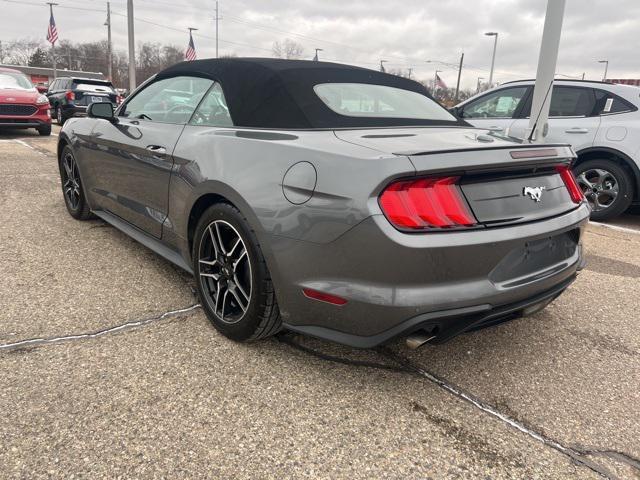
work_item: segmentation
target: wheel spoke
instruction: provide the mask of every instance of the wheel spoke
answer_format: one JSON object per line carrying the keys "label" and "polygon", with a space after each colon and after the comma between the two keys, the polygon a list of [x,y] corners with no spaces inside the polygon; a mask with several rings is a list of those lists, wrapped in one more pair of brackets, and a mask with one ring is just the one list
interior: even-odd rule
{"label": "wheel spoke", "polygon": [[231,249],[227,254],[229,257],[233,258],[233,256],[237,247],[242,244],[242,242],[239,236],[237,240]]}
{"label": "wheel spoke", "polygon": [[223,296],[221,314],[221,319],[224,321],[225,312],[226,308],[226,302],[229,292],[229,291],[228,287]]}
{"label": "wheel spoke", "polygon": [[219,223],[215,222],[215,235],[217,239],[218,243],[219,250],[222,254],[226,254],[227,253],[223,243],[222,238],[219,227]]}
{"label": "wheel spoke", "polygon": [[247,253],[246,249],[243,249],[238,257],[233,263],[234,272],[237,268],[238,263],[239,264],[242,259],[246,257]]}
{"label": "wheel spoke", "polygon": [[583,184],[587,187],[589,188],[593,188],[594,185],[586,178],[586,172],[582,172],[578,177],[578,182]]}
{"label": "wheel spoke", "polygon": [[236,275],[234,273],[234,283],[235,285],[242,295],[247,303],[249,302],[250,298],[250,297],[245,291],[238,279]]}
{"label": "wheel spoke", "polygon": [[246,312],[246,311],[248,307],[248,303],[245,304],[244,302],[237,293],[235,289],[230,289],[229,291],[235,299],[238,304],[238,306],[242,309],[243,313]]}

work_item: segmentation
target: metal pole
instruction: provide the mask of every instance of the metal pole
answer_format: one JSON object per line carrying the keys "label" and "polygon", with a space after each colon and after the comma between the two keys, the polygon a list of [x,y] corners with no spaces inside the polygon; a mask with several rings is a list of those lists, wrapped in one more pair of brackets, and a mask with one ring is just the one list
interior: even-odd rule
{"label": "metal pole", "polygon": [[218,44],[219,42],[218,38],[219,26],[219,5],[217,0],[216,2],[216,14],[215,18],[216,30],[216,58],[220,57],[219,56],[219,48]]}
{"label": "metal pole", "polygon": [[453,100],[457,103],[458,102],[459,94],[459,90],[461,78],[461,74],[463,65],[464,55],[464,51],[461,55],[458,73],[457,83],[455,93],[455,100]]}
{"label": "metal pole", "polygon": [[[51,46],[52,63],[53,69],[53,78],[56,79],[57,77],[57,62],[55,52],[55,41]],[[57,3],[49,2],[47,2],[50,7],[50,15],[53,16],[53,6],[58,5]]]}
{"label": "metal pole", "polygon": [[548,117],[552,94],[553,85],[556,67],[566,0],[548,0],[544,27],[540,50],[536,79],[533,96],[531,113],[528,128],[526,132],[526,137],[536,143],[544,143],[548,130]]}
{"label": "metal pole", "polygon": [[111,21],[111,15],[110,2],[107,2],[107,19],[106,21],[108,37],[108,43],[107,58],[108,66],[107,64],[108,77],[110,81],[113,81],[112,62],[112,44]]}
{"label": "metal pole", "polygon": [[605,67],[603,79],[602,81],[605,82],[607,78],[608,69],[609,61],[607,60],[601,60],[597,62],[600,63],[604,63],[605,65]]}
{"label": "metal pole", "polygon": [[134,25],[134,17],[133,0],[128,0],[127,3],[128,35],[129,59],[129,86],[130,94],[136,87],[136,73],[135,50]]}
{"label": "metal pole", "polygon": [[492,88],[493,82],[494,69],[497,46],[498,34],[497,32],[486,32],[485,35],[488,36],[494,36],[494,45],[492,57],[491,67],[489,81],[488,88]]}

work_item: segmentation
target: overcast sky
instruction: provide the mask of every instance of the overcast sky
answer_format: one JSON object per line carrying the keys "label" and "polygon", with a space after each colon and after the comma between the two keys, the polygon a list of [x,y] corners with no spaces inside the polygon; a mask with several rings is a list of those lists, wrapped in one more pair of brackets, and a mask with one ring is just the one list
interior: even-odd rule
{"label": "overcast sky", "polygon": [[[248,56],[270,56],[273,41],[289,38],[303,44],[307,58],[312,58],[315,48],[323,48],[319,58],[375,68],[383,58],[390,69],[411,69],[418,78],[432,78],[435,68],[442,70],[441,77],[450,86],[455,86],[457,69],[437,62],[458,63],[461,51],[465,53],[463,87],[475,87],[478,76],[488,78],[493,39],[482,34],[487,31],[499,31],[495,79],[501,82],[534,76],[547,0],[220,0],[220,52]],[[567,0],[557,73],[578,78],[584,71],[587,78],[600,79],[604,69],[596,60],[609,59],[609,78],[640,78],[640,0]],[[170,43],[186,47],[188,39],[187,27],[200,28],[193,36],[199,58],[215,56],[214,0],[135,0],[136,40]],[[55,11],[60,38],[75,41],[94,41],[106,38],[106,0],[56,0],[59,5]],[[0,0],[0,41],[7,41],[22,37],[45,38],[48,19],[48,9],[43,0]],[[126,49],[126,0],[111,0],[114,49]],[[163,25],[157,26],[143,20]]]}

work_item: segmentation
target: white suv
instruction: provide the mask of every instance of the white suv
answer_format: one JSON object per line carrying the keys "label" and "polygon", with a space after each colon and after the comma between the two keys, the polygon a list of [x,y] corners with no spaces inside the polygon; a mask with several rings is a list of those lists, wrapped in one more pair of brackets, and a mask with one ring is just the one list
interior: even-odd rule
{"label": "white suv", "polygon": [[[551,102],[547,143],[570,143],[578,156],[573,170],[593,210],[591,215],[594,220],[604,220],[618,215],[627,209],[631,203],[640,204],[640,87],[611,84],[593,81],[577,81],[555,80]],[[522,139],[528,126],[534,83],[533,79],[506,83],[468,99],[454,108],[454,113],[473,125]]]}

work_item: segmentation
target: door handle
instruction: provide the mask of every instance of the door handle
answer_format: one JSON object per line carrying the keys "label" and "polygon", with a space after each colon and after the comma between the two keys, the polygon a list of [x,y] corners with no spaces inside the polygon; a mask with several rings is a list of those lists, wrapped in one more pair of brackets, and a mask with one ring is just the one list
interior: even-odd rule
{"label": "door handle", "polygon": [[155,154],[166,154],[166,148],[162,146],[156,145],[150,145],[146,147],[147,150]]}
{"label": "door handle", "polygon": [[565,130],[565,133],[574,134],[585,134],[589,133],[589,130],[585,128],[573,128]]}

